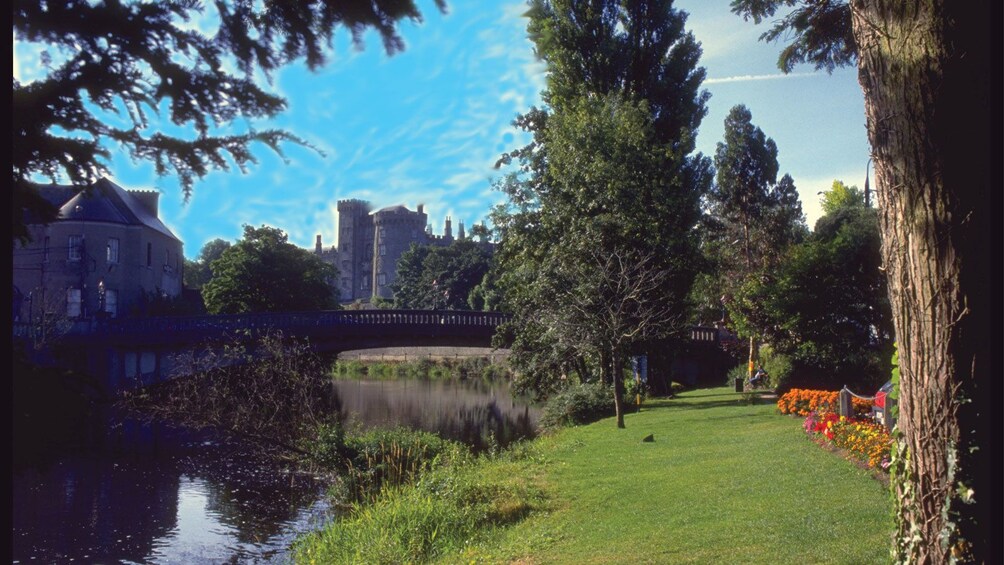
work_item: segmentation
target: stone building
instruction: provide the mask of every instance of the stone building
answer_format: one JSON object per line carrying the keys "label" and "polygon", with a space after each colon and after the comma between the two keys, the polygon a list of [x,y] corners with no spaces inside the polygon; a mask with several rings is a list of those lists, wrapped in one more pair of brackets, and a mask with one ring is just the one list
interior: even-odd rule
{"label": "stone building", "polygon": [[[372,212],[369,202],[354,199],[338,201],[338,237],[336,246],[324,250],[321,236],[317,234],[314,251],[319,257],[337,267],[339,274],[338,288],[342,302],[362,301],[367,302],[374,298],[390,299],[394,296],[389,286],[396,280],[396,266],[400,257],[413,244],[446,246],[454,241],[451,218],[446,218],[443,236],[433,235],[423,204],[419,204],[416,211],[412,211],[401,205],[388,207]],[[462,221],[459,226],[458,239],[464,239],[465,232]]]}
{"label": "stone building", "polygon": [[32,240],[26,244],[15,243],[13,252],[14,320],[27,322],[45,307],[49,313],[60,309],[69,319],[85,319],[97,316],[117,317],[131,313],[147,296],[176,297],[182,293],[183,244],[158,218],[159,192],[127,190],[102,177],[87,190],[80,186],[38,185],[39,193],[59,209],[58,219],[45,226],[32,217],[25,218]]}

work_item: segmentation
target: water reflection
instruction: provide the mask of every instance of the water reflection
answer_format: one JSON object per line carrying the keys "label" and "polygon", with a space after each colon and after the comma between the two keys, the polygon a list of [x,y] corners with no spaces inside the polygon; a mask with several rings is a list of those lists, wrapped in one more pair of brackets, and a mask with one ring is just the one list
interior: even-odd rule
{"label": "water reflection", "polygon": [[127,420],[107,429],[101,440],[54,457],[16,466],[13,478],[13,561],[23,563],[223,563],[283,561],[289,544],[299,532],[319,527],[333,516],[323,494],[325,483],[310,476],[279,467],[273,461],[260,459],[238,445],[213,440],[206,434],[195,434]]}
{"label": "water reflection", "polygon": [[506,381],[458,380],[364,380],[339,380],[334,382],[337,401],[344,418],[365,428],[402,425],[436,433],[442,437],[462,442],[479,451],[486,449],[492,442],[503,447],[515,441],[531,437],[535,434],[538,412],[527,400],[513,397]]}
{"label": "water reflection", "polygon": [[[118,414],[106,414],[96,420],[68,423],[66,428],[52,430],[52,440],[74,437],[74,444],[48,442],[38,435],[30,438],[35,450],[17,452],[12,480],[12,560],[17,563],[253,563],[286,562],[288,546],[299,533],[317,529],[335,516],[324,495],[325,481],[278,465],[235,443],[224,442],[208,434],[198,434],[121,418]],[[512,399],[505,383],[422,381],[340,381],[332,385],[345,420],[365,426],[406,425],[439,433],[483,450],[492,434],[500,446],[533,435],[537,413],[529,404]]]}

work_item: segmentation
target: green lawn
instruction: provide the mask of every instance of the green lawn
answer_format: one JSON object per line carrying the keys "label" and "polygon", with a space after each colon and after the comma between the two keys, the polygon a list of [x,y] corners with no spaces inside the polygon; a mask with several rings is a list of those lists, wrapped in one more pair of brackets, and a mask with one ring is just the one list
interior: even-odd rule
{"label": "green lawn", "polygon": [[[888,490],[868,473],[806,439],[799,418],[780,416],[772,402],[750,405],[738,403],[739,395],[726,388],[689,391],[672,400],[649,400],[640,412],[626,416],[626,429],[617,429],[612,419],[572,429],[536,441],[529,455],[510,462],[495,461],[470,471],[483,480],[514,481],[535,485],[533,499],[519,521],[505,527],[468,531],[428,553],[441,563],[702,563],[888,563],[891,523]],[[355,560],[366,561],[368,541],[356,547]],[[643,443],[641,439],[654,433],[655,442]]]}

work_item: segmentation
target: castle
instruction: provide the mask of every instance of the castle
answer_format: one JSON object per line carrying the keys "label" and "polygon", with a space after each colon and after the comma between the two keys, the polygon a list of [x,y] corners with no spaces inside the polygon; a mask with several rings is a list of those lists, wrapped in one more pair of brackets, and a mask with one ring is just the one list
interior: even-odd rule
{"label": "castle", "polygon": [[[443,236],[433,235],[423,204],[419,204],[416,211],[412,211],[401,205],[387,207],[371,213],[370,203],[362,200],[351,199],[338,201],[338,223],[337,246],[323,249],[321,234],[316,236],[314,252],[321,258],[336,267],[339,272],[338,288],[342,302],[367,301],[376,298],[390,299],[394,296],[389,286],[396,280],[396,266],[400,257],[412,244],[446,246],[453,242],[451,218],[447,217]],[[466,237],[462,221],[459,226],[457,239],[462,240]]]}

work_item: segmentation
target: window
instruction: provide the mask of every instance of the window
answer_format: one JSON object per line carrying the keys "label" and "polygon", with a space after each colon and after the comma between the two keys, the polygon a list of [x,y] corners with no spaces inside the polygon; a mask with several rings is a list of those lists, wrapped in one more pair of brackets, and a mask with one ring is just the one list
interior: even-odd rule
{"label": "window", "polygon": [[148,243],[147,246],[147,252],[146,263],[147,267],[151,267],[152,265],[152,243]]}
{"label": "window", "polygon": [[78,261],[82,258],[83,237],[82,235],[71,235],[68,239],[68,261]]}
{"label": "window", "polygon": [[43,255],[43,261],[48,263],[49,259],[50,236],[45,236],[44,240]]}
{"label": "window", "polygon": [[379,286],[385,286],[386,284],[386,274],[384,273],[379,273],[378,278],[378,282]]}
{"label": "window", "polygon": [[350,283],[348,278],[342,278],[342,288],[346,290],[350,290]]}
{"label": "window", "polygon": [[365,290],[369,288],[369,279],[364,277],[361,281],[360,288],[360,289]]}
{"label": "window", "polygon": [[67,317],[74,318],[81,316],[81,289],[69,288],[67,291]]}
{"label": "window", "polygon": [[379,228],[379,238],[381,241],[384,240],[386,232],[384,227],[380,227],[382,228]]}
{"label": "window", "polygon": [[119,240],[115,238],[110,238],[107,244],[106,255],[106,259],[107,263],[112,264],[117,264],[119,261]]}
{"label": "window", "polygon": [[117,290],[106,289],[104,299],[104,311],[109,314],[113,319],[117,314]]}
{"label": "window", "polygon": [[379,248],[379,252],[380,256],[385,256],[386,254],[386,246],[382,244],[381,244]]}

